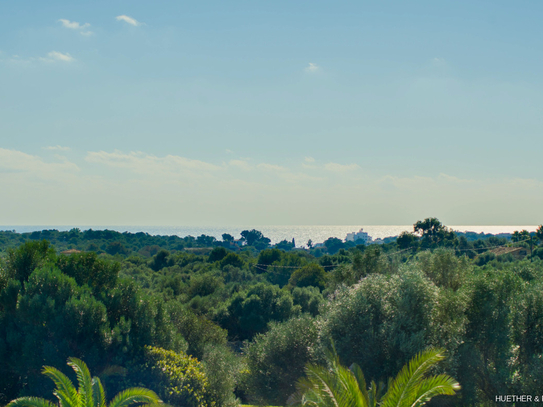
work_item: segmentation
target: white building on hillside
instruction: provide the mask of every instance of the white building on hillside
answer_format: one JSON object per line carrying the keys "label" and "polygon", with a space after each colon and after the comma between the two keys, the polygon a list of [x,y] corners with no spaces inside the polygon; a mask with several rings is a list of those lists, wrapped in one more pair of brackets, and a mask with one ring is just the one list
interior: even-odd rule
{"label": "white building on hillside", "polygon": [[366,244],[367,244],[372,242],[372,237],[367,234],[369,233],[364,232],[362,228],[361,228],[359,232],[356,232],[348,233],[345,239],[345,241],[351,241],[356,242],[357,240],[361,240]]}

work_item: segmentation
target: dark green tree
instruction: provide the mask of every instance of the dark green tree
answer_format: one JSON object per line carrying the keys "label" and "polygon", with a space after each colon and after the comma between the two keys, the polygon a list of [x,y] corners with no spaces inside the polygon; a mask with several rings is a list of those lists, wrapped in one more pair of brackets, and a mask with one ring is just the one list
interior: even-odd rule
{"label": "dark green tree", "polygon": [[411,233],[405,231],[400,234],[396,240],[396,242],[401,250],[404,250],[410,248],[415,248],[415,250],[418,245],[418,243],[419,237]]}
{"label": "dark green tree", "polygon": [[339,250],[344,247],[344,244],[342,240],[338,238],[332,237],[331,237],[324,241],[324,245],[326,248],[329,254],[334,254]]}
{"label": "dark green tree", "polygon": [[225,234],[222,234],[222,238],[224,242],[231,243],[235,240],[233,236],[227,233],[223,233]]}
{"label": "dark green tree", "polygon": [[414,225],[414,232],[422,237],[422,243],[424,247],[450,246],[454,244],[456,240],[456,236],[454,232],[445,226],[436,218],[427,218],[423,221],[417,221]]}
{"label": "dark green tree", "polygon": [[311,286],[319,288],[321,291],[325,288],[327,279],[326,273],[322,267],[315,263],[311,263],[293,272],[290,278],[289,283],[290,287],[304,287]]}
{"label": "dark green tree", "polygon": [[209,262],[221,261],[223,258],[227,256],[228,252],[224,247],[215,247],[210,253],[208,259]]}
{"label": "dark green tree", "polygon": [[54,261],[55,257],[55,251],[45,239],[41,241],[27,241],[16,249],[9,249],[7,257],[6,267],[9,278],[13,278],[22,282],[27,281],[32,272],[49,261]]}
{"label": "dark green tree", "polygon": [[251,339],[254,335],[265,331],[268,323],[271,321],[283,321],[300,312],[300,307],[294,306],[292,297],[287,290],[282,290],[277,286],[272,286],[268,284],[260,283],[250,288],[246,291],[237,293],[222,307],[217,312],[216,319],[219,325],[228,330],[230,338],[240,340]]}

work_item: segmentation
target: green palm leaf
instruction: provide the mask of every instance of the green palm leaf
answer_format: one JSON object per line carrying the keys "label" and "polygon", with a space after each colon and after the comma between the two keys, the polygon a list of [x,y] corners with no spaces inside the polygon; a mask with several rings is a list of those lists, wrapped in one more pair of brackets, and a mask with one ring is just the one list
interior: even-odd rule
{"label": "green palm leaf", "polygon": [[417,398],[415,391],[416,387],[420,384],[429,369],[444,358],[442,349],[429,349],[418,354],[406,365],[402,368],[400,372],[393,381],[382,401],[381,407],[398,407],[411,406],[410,401]]}
{"label": "green palm leaf", "polygon": [[124,407],[134,403],[156,404],[161,402],[156,393],[150,390],[143,388],[131,388],[121,392],[117,394],[111,402],[110,401],[109,407]]}
{"label": "green palm leaf", "polygon": [[53,367],[48,366],[44,366],[42,373],[51,379],[55,383],[56,387],[54,394],[59,400],[61,406],[66,407],[80,407],[80,398],[78,393],[74,386],[69,378],[57,369]]}
{"label": "green palm leaf", "polygon": [[417,407],[421,406],[435,396],[440,395],[454,395],[456,390],[460,389],[459,383],[449,376],[444,374],[425,379],[417,386],[414,394],[418,396],[409,402],[409,406],[413,407]]}
{"label": "green palm leaf", "polygon": [[81,400],[81,407],[94,407],[93,397],[93,393],[92,378],[89,370],[86,364],[82,360],[75,358],[69,358],[68,365],[72,367],[76,374],[79,386],[78,392]]}
{"label": "green palm leaf", "polygon": [[367,407],[374,407],[370,405],[370,399],[364,375],[359,365],[358,364],[354,364],[352,365],[351,365],[350,369],[352,373],[356,379],[359,388],[362,395],[365,400],[365,403]]}
{"label": "green palm leaf", "polygon": [[429,377],[425,377],[429,371],[435,364],[444,359],[443,350],[439,349],[430,349],[417,355],[406,365],[402,369],[395,379],[390,379],[387,393],[382,397],[385,387],[382,383],[376,384],[373,380],[368,391],[366,387],[366,382],[362,371],[358,365],[354,364],[348,369],[340,364],[338,357],[334,350],[327,355],[330,368],[314,365],[307,365],[306,370],[306,377],[298,381],[297,388],[300,396],[296,397],[302,404],[318,407],[420,407],[433,397],[439,395],[454,395],[460,388],[459,384],[451,377],[443,374]]}
{"label": "green palm leaf", "polygon": [[[44,367],[42,373],[53,380],[56,386],[54,394],[59,400],[59,407],[107,407],[105,392],[99,377],[92,378],[89,370],[86,364],[81,360],[74,358],[69,358],[68,365],[72,367],[76,373],[79,386],[77,391],[72,382],[59,370],[49,366]],[[143,403],[142,407],[166,407],[154,392],[144,388],[131,388],[121,392],[115,396],[108,407],[124,407],[134,403]],[[6,407],[57,407],[52,403],[45,399],[33,397],[23,397],[10,402]]]}
{"label": "green palm leaf", "polygon": [[92,379],[93,394],[93,398],[95,403],[95,407],[106,407],[106,398],[104,389],[100,380],[98,377],[96,377]]}
{"label": "green palm leaf", "polygon": [[23,397],[14,400],[8,403],[6,407],[55,407],[55,405],[46,399],[34,397]]}

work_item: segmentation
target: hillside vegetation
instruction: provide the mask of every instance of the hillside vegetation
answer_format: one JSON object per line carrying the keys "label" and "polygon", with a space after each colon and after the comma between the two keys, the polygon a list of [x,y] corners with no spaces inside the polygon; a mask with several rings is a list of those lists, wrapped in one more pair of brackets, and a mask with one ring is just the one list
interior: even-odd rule
{"label": "hillside vegetation", "polygon": [[538,394],[543,387],[543,261],[543,227],[534,234],[519,230],[511,238],[454,233],[432,217],[414,224],[413,233],[404,233],[382,245],[366,245],[329,238],[321,248],[301,250],[284,241],[271,248],[269,240],[258,231],[243,231],[241,243],[228,234],[220,241],[205,235],[198,237],[156,236],[106,231],[47,231],[27,233],[0,231],[0,406],[20,396],[50,397],[54,384],[40,373],[44,365],[53,366],[72,378],[66,362],[70,356],[83,360],[102,382],[108,395],[130,387],[147,387],[172,406],[234,406],[242,402],[247,404],[286,405],[307,365],[326,364],[326,352],[334,345],[342,365],[359,365],[369,383],[393,378],[409,360],[430,347],[444,349],[448,357],[437,369],[457,379],[462,389],[454,398],[432,400],[433,405],[490,405],[500,394]]}

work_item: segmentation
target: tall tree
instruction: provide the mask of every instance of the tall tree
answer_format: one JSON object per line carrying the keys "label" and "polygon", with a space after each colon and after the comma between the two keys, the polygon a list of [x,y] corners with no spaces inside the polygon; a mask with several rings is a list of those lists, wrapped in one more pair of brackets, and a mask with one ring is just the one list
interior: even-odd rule
{"label": "tall tree", "polygon": [[414,225],[414,232],[422,237],[422,242],[424,246],[429,247],[444,246],[449,245],[456,240],[456,236],[453,231],[445,226],[436,218],[427,218],[422,221],[417,221]]}

